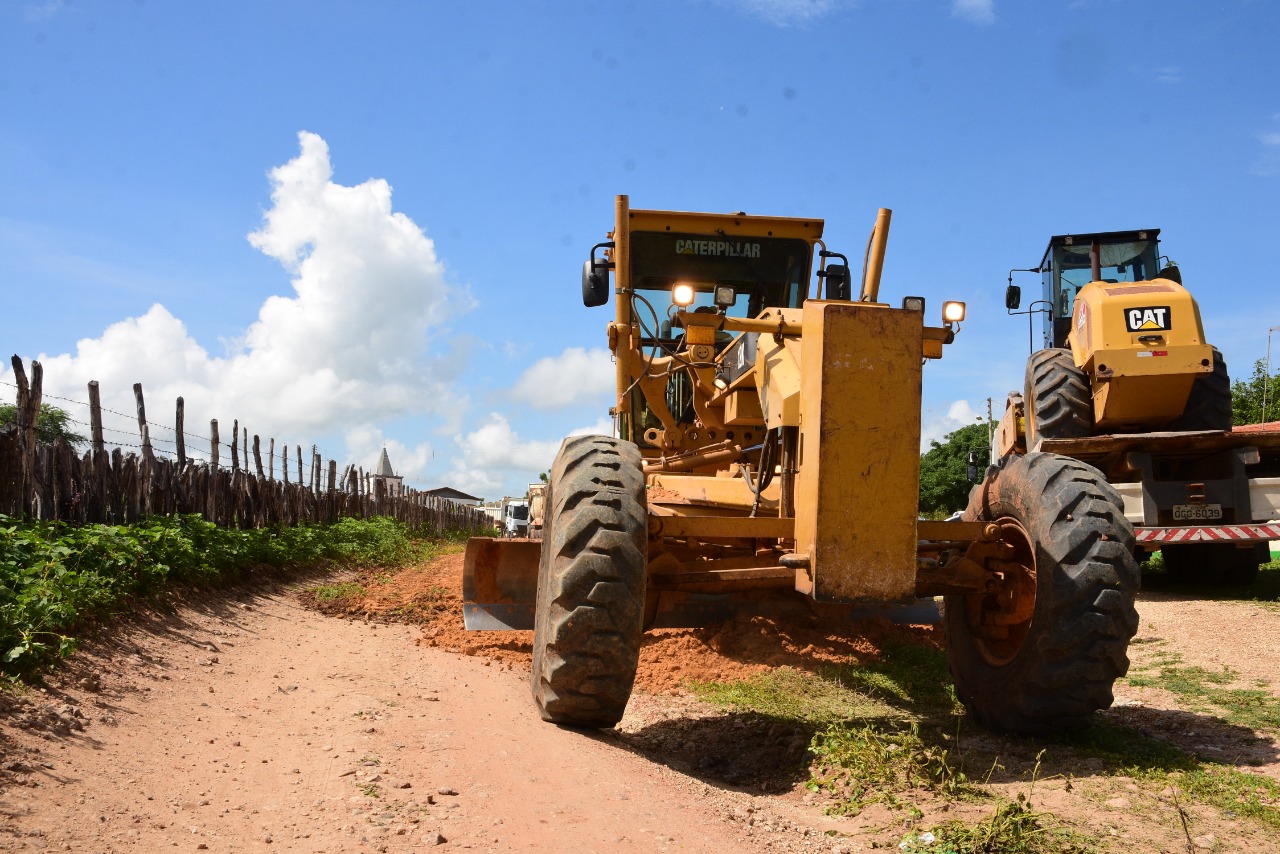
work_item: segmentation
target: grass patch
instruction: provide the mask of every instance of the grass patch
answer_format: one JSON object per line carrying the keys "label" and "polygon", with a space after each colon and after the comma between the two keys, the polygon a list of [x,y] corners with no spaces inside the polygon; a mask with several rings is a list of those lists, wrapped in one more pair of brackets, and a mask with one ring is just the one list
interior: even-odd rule
{"label": "grass patch", "polygon": [[720,707],[752,712],[771,719],[820,725],[851,718],[881,717],[892,713],[892,709],[882,702],[854,691],[837,679],[816,677],[792,668],[784,667],[770,671],[748,680],[730,683],[710,682],[694,682],[689,686],[693,693],[708,702]]}
{"label": "grass patch", "polygon": [[915,724],[896,729],[876,724],[852,725],[835,722],[814,737],[810,748],[814,755],[811,778],[806,785],[812,791],[823,791],[837,798],[837,802],[827,808],[828,814],[855,815],[868,805],[878,802],[892,809],[915,808],[910,795],[920,790],[946,798],[977,797],[981,794],[955,766],[948,750],[936,744],[928,744],[923,741]]}
{"label": "grass patch", "polygon": [[915,715],[923,712],[960,714],[963,708],[955,696],[945,652],[937,648],[906,644],[890,644],[884,649],[880,658],[860,665],[845,665],[826,672],[827,677],[848,685],[857,691]]}
{"label": "grass patch", "polygon": [[329,603],[363,597],[367,592],[366,588],[358,582],[348,581],[335,584],[321,585],[311,588],[310,592],[318,602]]}
{"label": "grass patch", "polygon": [[90,525],[76,528],[59,523],[31,522],[0,516],[0,674],[13,677],[31,674],[75,649],[78,633],[85,625],[121,612],[130,600],[151,596],[175,584],[198,585],[220,584],[266,569],[287,569],[321,565],[346,567],[396,564],[443,547],[416,537],[405,526],[389,518],[345,519],[336,524],[241,530],[219,528],[197,516],[158,517],[130,526]]}
{"label": "grass patch", "polygon": [[1089,838],[1061,824],[1052,814],[1035,811],[1025,797],[1019,794],[1016,800],[1003,802],[989,817],[973,824],[956,821],[947,822],[925,832],[913,832],[898,845],[899,850],[911,854],[995,854],[1087,854],[1095,849]]}
{"label": "grass patch", "polygon": [[1171,745],[1155,740],[1130,727],[1103,724],[1061,737],[1060,742],[1107,763],[1109,773],[1126,776],[1160,789],[1173,785],[1186,795],[1188,800],[1215,807],[1225,812],[1256,820],[1272,828],[1280,828],[1280,783],[1271,778],[1227,765],[1203,761]]}
{"label": "grass patch", "polygon": [[1240,687],[1241,675],[1228,666],[1216,672],[1202,667],[1183,665],[1181,655],[1160,651],[1126,677],[1129,684],[1138,687],[1158,688],[1172,692],[1189,710],[1210,713],[1229,723],[1265,732],[1280,732],[1280,700],[1260,687]]}
{"label": "grass patch", "polygon": [[[968,725],[955,698],[943,652],[925,646],[891,646],[875,661],[829,668],[813,674],[784,668],[737,683],[706,683],[693,686],[696,694],[714,704],[785,722],[803,724],[810,733],[808,789],[828,797],[828,812],[853,815],[874,803],[915,816],[929,799],[968,800],[989,797],[985,784],[994,771],[1005,781],[1022,777],[1033,782],[1041,771],[1041,760],[1018,759],[1019,745],[974,747],[961,751]],[[1044,769],[1069,778],[1085,759],[1101,760],[1096,776],[1129,778],[1152,793],[1174,787],[1183,804],[1197,803],[1280,830],[1280,783],[1249,770],[1202,760],[1172,745],[1148,737],[1137,729],[1105,722],[1026,745],[1044,745]],[[1052,814],[1036,810],[1025,798],[997,801],[993,812],[980,822],[945,822],[928,831],[916,830],[902,840],[906,851],[964,854],[993,851],[1032,854],[1091,851],[1097,841],[1060,823]],[[1227,668],[1219,673],[1185,666],[1178,655],[1154,649],[1147,666],[1159,686],[1218,709],[1225,720],[1256,728],[1270,726],[1280,703],[1249,686],[1239,687],[1237,674]],[[1148,671],[1140,670],[1128,678],[1137,685]]]}
{"label": "grass patch", "polygon": [[[950,799],[981,796],[959,767],[952,752],[953,739],[944,733],[957,721],[953,715],[958,709],[948,675],[944,652],[920,645],[896,644],[887,646],[879,659],[864,664],[827,667],[815,675],[784,667],[747,680],[731,683],[694,683],[693,692],[714,705],[750,712],[773,721],[803,725],[811,734],[809,745],[811,764],[807,788],[830,797],[829,813],[853,815],[875,802],[893,809],[912,809],[915,796],[925,793]],[[921,713],[925,714],[926,735],[922,735]]]}

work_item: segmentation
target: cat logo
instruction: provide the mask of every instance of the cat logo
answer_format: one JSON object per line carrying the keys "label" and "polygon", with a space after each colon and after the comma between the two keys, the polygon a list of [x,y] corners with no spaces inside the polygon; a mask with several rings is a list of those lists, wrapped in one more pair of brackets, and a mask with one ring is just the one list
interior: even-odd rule
{"label": "cat logo", "polygon": [[1171,329],[1169,306],[1155,306],[1151,307],[1138,307],[1125,309],[1126,328],[1130,332],[1167,330]]}

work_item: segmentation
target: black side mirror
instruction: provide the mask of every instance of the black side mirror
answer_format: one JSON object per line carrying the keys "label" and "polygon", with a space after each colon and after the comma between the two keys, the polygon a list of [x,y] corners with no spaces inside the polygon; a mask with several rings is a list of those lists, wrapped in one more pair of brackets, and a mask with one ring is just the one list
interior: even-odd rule
{"label": "black side mirror", "polygon": [[966,471],[968,483],[976,483],[978,480],[978,476],[977,455],[976,451],[971,450],[968,454]]}
{"label": "black side mirror", "polygon": [[850,299],[850,275],[847,266],[837,264],[827,265],[824,271],[819,271],[818,275],[825,279],[824,293],[827,300],[842,300],[846,301]]}
{"label": "black side mirror", "polygon": [[584,263],[582,278],[582,294],[583,302],[586,307],[595,307],[606,304],[609,298],[609,263],[606,259],[594,257]]}
{"label": "black side mirror", "polygon": [[1019,286],[1010,284],[1006,291],[1005,303],[1007,310],[1011,311],[1016,310],[1020,307],[1021,292]]}

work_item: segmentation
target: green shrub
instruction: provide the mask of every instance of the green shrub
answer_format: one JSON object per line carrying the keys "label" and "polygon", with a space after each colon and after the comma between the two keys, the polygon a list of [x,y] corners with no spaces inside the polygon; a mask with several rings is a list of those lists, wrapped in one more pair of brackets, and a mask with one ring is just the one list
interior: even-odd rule
{"label": "green shrub", "polygon": [[0,672],[11,676],[31,672],[75,648],[73,632],[87,622],[117,613],[129,599],[153,595],[173,583],[203,585],[223,582],[265,568],[281,569],[321,565],[351,566],[390,565],[409,560],[424,551],[405,526],[389,518],[345,519],[336,524],[248,530],[222,529],[196,516],[158,517],[130,526],[91,525],[78,528],[56,523],[24,522],[0,515]]}

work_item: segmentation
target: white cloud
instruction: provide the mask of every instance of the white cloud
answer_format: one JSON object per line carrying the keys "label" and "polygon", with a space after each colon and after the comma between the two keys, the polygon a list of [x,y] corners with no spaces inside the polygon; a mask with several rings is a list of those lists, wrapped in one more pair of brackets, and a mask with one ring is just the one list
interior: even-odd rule
{"label": "white cloud", "polygon": [[933,441],[941,441],[946,435],[960,428],[985,420],[985,416],[979,413],[965,399],[951,402],[944,415],[939,415],[927,410],[922,421],[921,442],[921,453],[927,451]]}
{"label": "white cloud", "polygon": [[1157,82],[1169,84],[1174,84],[1182,82],[1183,77],[1181,68],[1177,66],[1165,66],[1155,69],[1156,78]]}
{"label": "white cloud", "polygon": [[779,26],[805,23],[831,14],[842,7],[851,4],[845,0],[718,0],[718,2],[738,7],[755,16]]}
{"label": "white cloud", "polygon": [[[1269,130],[1257,134],[1257,140],[1262,146],[1262,151],[1254,168],[1255,174],[1264,177],[1272,177],[1280,175],[1280,130]],[[1280,122],[1280,113],[1272,118]]]}
{"label": "white cloud", "polygon": [[132,383],[141,381],[147,393],[150,420],[168,424],[170,400],[185,396],[188,431],[204,435],[210,417],[219,417],[222,436],[229,439],[231,418],[237,418],[253,432],[290,443],[347,431],[351,436],[379,421],[409,415],[457,412],[467,401],[448,384],[456,372],[449,362],[466,356],[464,351],[434,358],[426,352],[427,333],[472,304],[468,295],[448,283],[432,242],[408,216],[391,210],[391,186],[378,178],[350,187],[334,183],[327,144],[318,135],[302,132],[299,155],[271,172],[272,202],[261,227],[248,236],[250,243],[282,264],[292,275],[292,296],[269,296],[255,321],[236,338],[226,357],[215,357],[191,337],[182,321],[158,303],[142,316],[114,323],[99,337],[78,341],[75,353],[43,357],[47,391],[83,401],[86,381],[100,380],[105,406],[127,413],[133,412]]}
{"label": "white cloud", "polygon": [[616,379],[615,367],[608,349],[572,347],[563,351],[560,355],[541,358],[523,372],[510,391],[511,397],[538,409],[549,410],[584,404],[603,404],[600,408],[607,408],[614,395]]}
{"label": "white cloud", "polygon": [[[526,484],[537,481],[539,474],[549,470],[560,447],[563,438],[549,440],[527,439],[520,437],[503,414],[492,413],[478,429],[455,437],[456,453],[453,460],[453,470],[443,476],[443,483],[468,493],[492,499],[508,494],[523,493]],[[570,431],[569,435],[612,435],[613,424],[609,419],[600,419],[596,423]]]}
{"label": "white cloud", "polygon": [[952,7],[952,15],[978,24],[990,24],[995,21],[994,0],[953,0]]}
{"label": "white cloud", "polygon": [[367,474],[376,467],[382,450],[386,450],[394,472],[405,479],[405,484],[417,489],[435,485],[445,461],[436,462],[434,446],[429,441],[411,446],[385,435],[382,430],[372,425],[361,424],[344,431],[343,437],[347,451],[356,466],[362,467]]}
{"label": "white cloud", "polygon": [[43,0],[43,2],[26,3],[23,10],[24,18],[30,23],[41,23],[49,21],[58,15],[66,5],[64,0]]}

